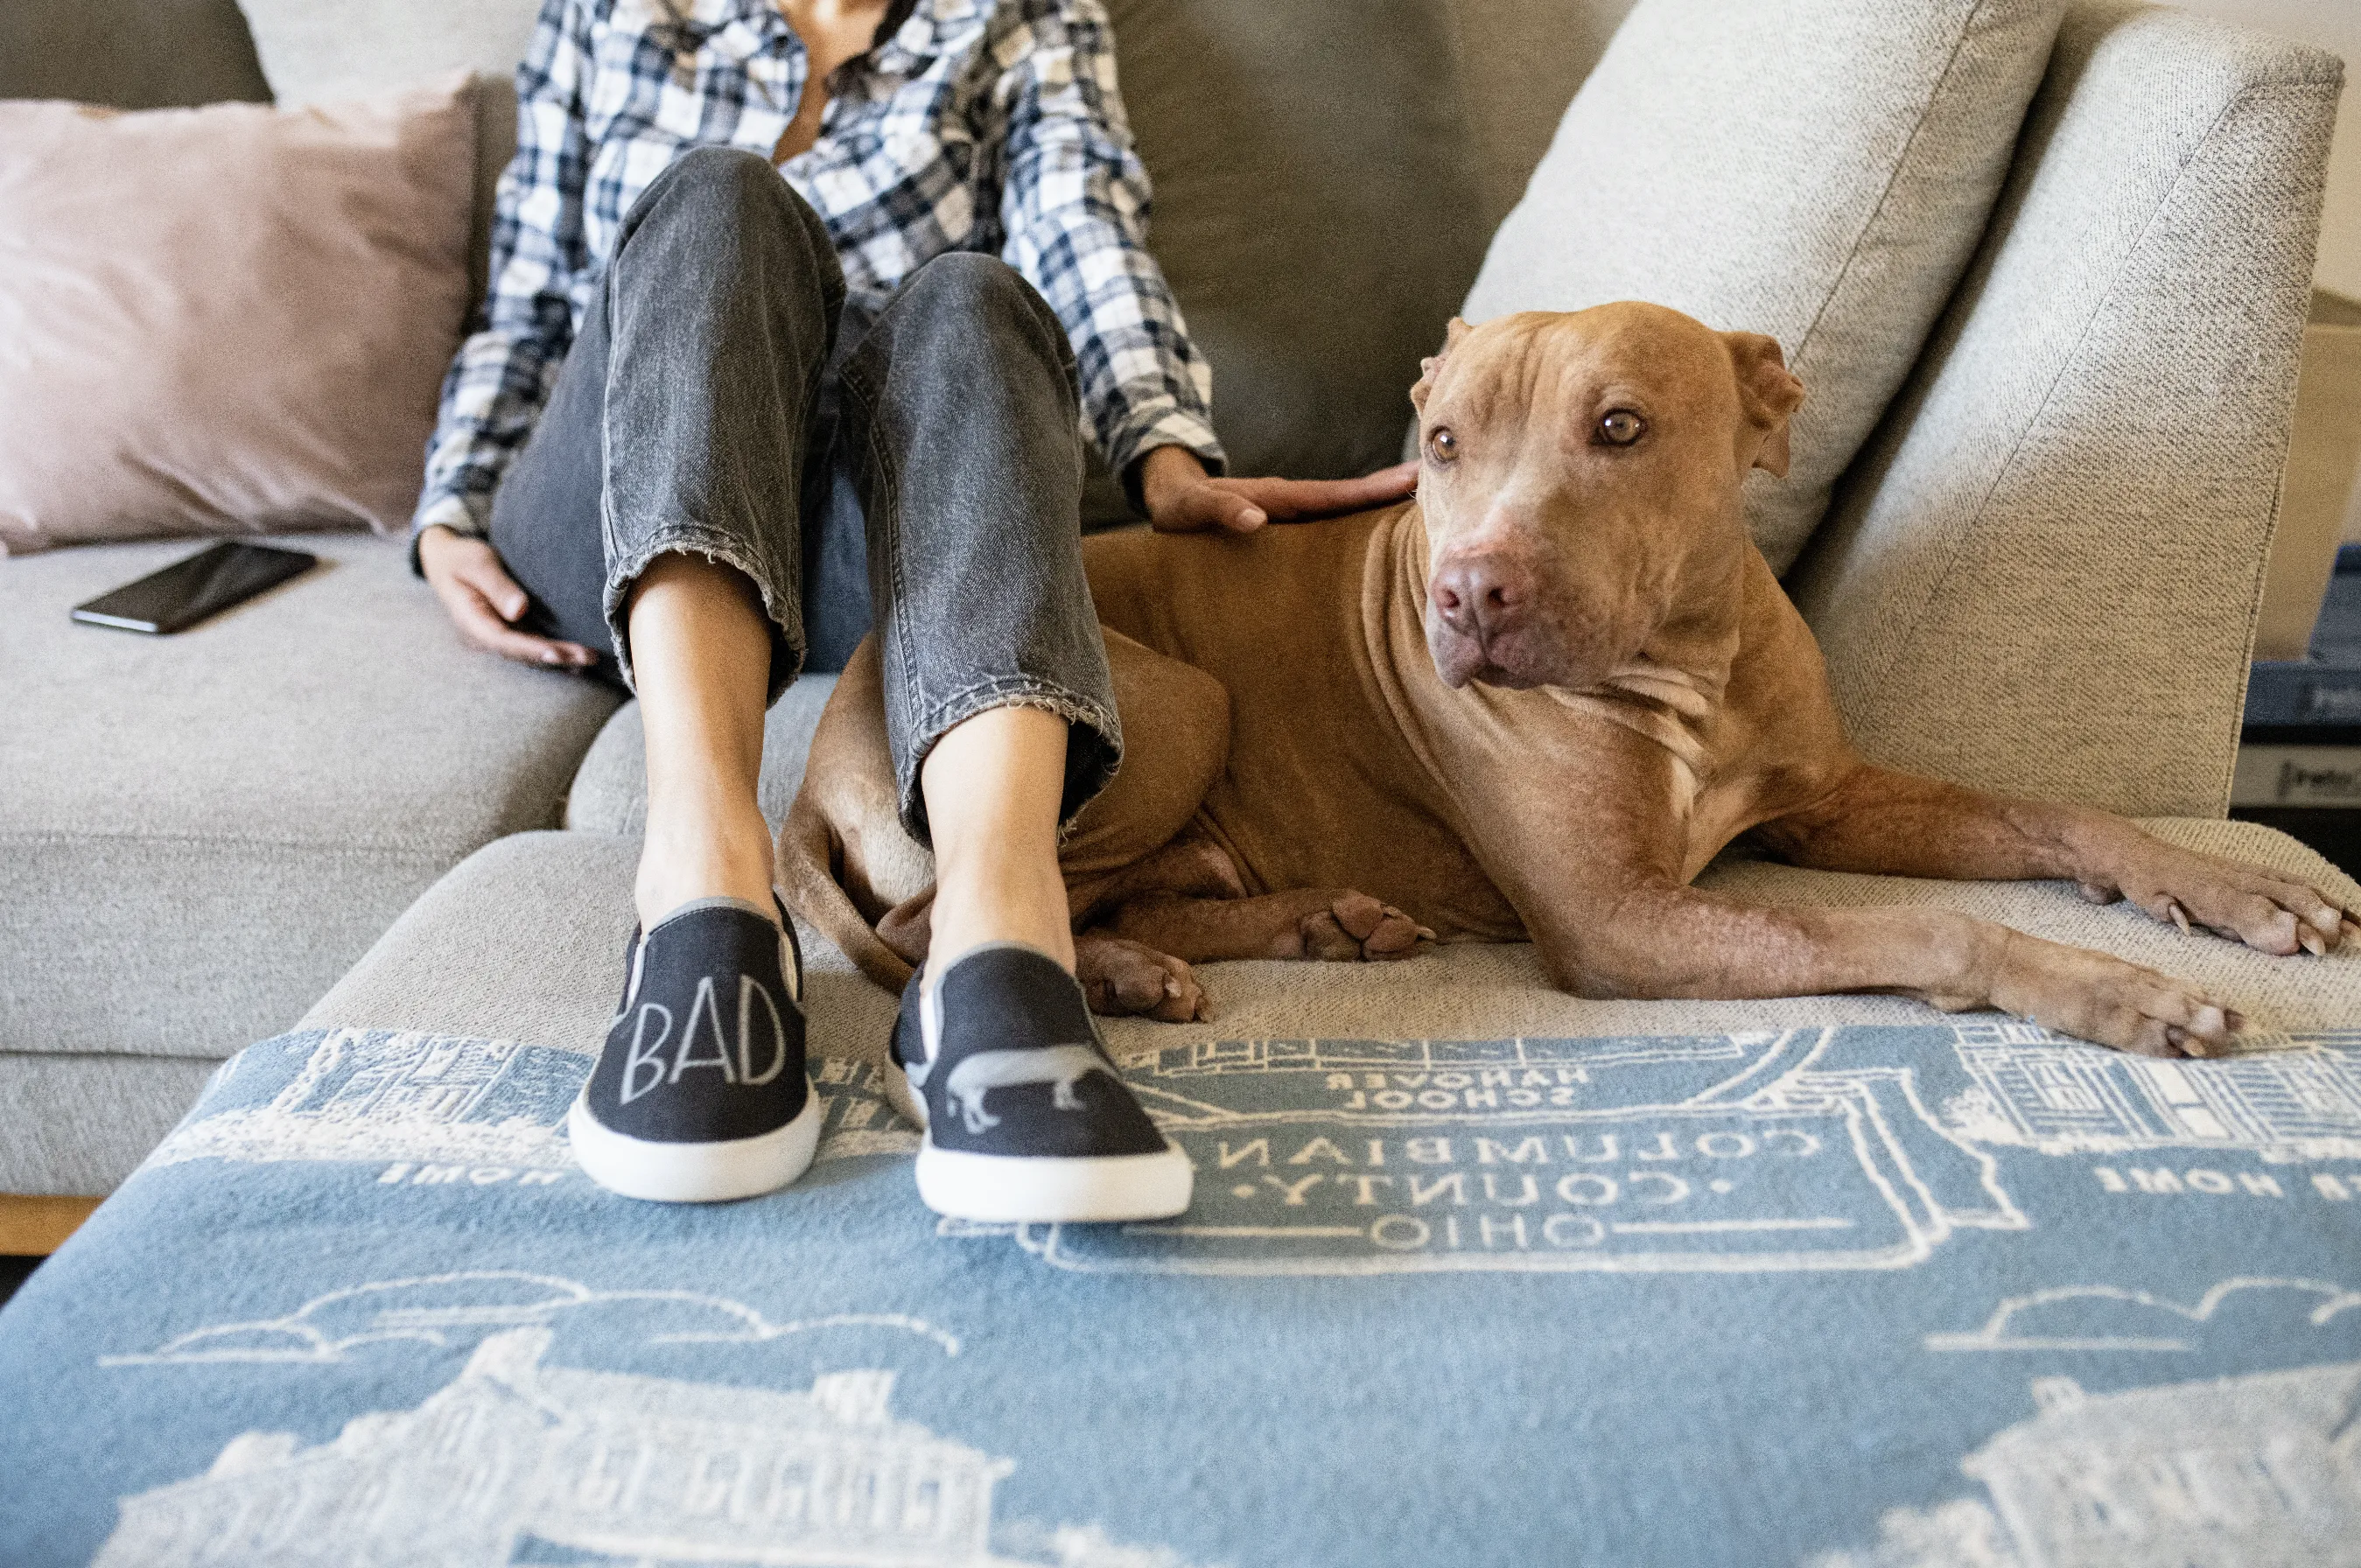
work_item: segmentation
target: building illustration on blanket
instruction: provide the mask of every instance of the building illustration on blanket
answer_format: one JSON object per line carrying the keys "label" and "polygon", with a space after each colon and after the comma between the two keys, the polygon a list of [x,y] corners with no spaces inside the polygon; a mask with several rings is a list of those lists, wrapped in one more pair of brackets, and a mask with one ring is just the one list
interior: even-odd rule
{"label": "building illustration on blanket", "polygon": [[[1938,1025],[1817,1027],[1684,1036],[1466,1040],[1275,1039],[1191,1041],[1130,1063],[1131,1081],[1200,1170],[1195,1207],[1178,1223],[1126,1226],[942,1227],[945,1236],[1005,1235],[1047,1262],[1081,1271],[1309,1274],[1476,1270],[1763,1271],[1915,1267],[1962,1229],[2024,1230],[2033,1222],[2012,1187],[2037,1177],[2012,1158],[2187,1149],[2273,1162],[2361,1158],[2361,1033],[2311,1036],[2287,1048],[2215,1061],[2173,1062],[2115,1054],[2015,1022]],[[149,1158],[150,1168],[196,1159],[377,1162],[385,1187],[549,1184],[574,1170],[562,1127],[589,1060],[570,1050],[411,1032],[335,1030],[285,1036],[237,1058],[209,1113],[175,1131]],[[813,1065],[825,1106],[820,1158],[912,1152],[918,1138],[888,1107],[870,1065],[829,1058]]]}
{"label": "building illustration on blanket", "polygon": [[527,1170],[555,1170],[573,1164],[562,1131],[566,1113],[582,1080],[585,1059],[576,1053],[518,1043],[404,1032],[338,1030],[288,1039],[296,1069],[265,1102],[226,1110],[176,1132],[149,1159],[152,1166],[210,1157],[249,1161],[404,1158],[445,1160]]}
{"label": "building illustration on blanket", "polygon": [[119,1525],[96,1559],[96,1568],[174,1568],[234,1560],[248,1568],[335,1568],[356,1563],[461,1568],[523,1562],[619,1561],[646,1565],[723,1562],[917,1568],[992,1564],[993,1489],[1013,1464],[891,1414],[892,1372],[864,1369],[821,1375],[807,1392],[784,1392],[546,1365],[551,1330],[525,1326],[483,1339],[456,1377],[411,1410],[358,1416],[331,1442],[305,1448],[292,1432],[248,1432],[229,1442],[206,1474],[122,1499]]}
{"label": "building illustration on blanket", "polygon": [[[566,1113],[589,1068],[581,1053],[522,1043],[403,1031],[341,1029],[282,1036],[280,1062],[236,1063],[269,1091],[254,1103],[234,1106],[178,1130],[148,1158],[150,1168],[209,1157],[249,1162],[311,1160],[410,1162],[414,1168],[441,1165],[454,1173],[567,1172],[575,1164],[564,1131]],[[916,1134],[893,1128],[891,1113],[880,1095],[839,1094],[871,1070],[850,1061],[825,1060],[812,1065],[823,1095],[836,1100],[825,1127],[820,1157],[912,1151]]]}
{"label": "building illustration on blanket", "polygon": [[1081,1271],[1290,1274],[1555,1270],[1744,1272],[1914,1267],[1961,1229],[2019,1230],[2033,1223],[2011,1186],[2086,1176],[2001,1166],[2012,1149],[2051,1157],[2180,1147],[2274,1161],[2361,1157],[2361,1035],[2314,1036],[2288,1049],[2219,1061],[2175,1063],[2108,1052],[2016,1022],[1935,1026],[1817,1028],[1679,1037],[1488,1040],[1233,1040],[1170,1047],[1137,1083],[1169,1134],[1187,1146],[1201,1171],[1194,1207],[1180,1222],[1122,1227],[944,1225],[946,1235],[1007,1237],[1048,1263]]}
{"label": "building illustration on blanket", "polygon": [[2048,1153],[2114,1152],[2177,1146],[2249,1149],[2264,1156],[2291,1158],[2361,1157],[2361,1052],[2324,1050],[2259,1054],[2197,1066],[2066,1046],[2024,1025],[1962,1026],[1956,1052],[2001,1124],[1987,1130],[1998,1141],[2021,1142]]}
{"label": "building illustration on blanket", "polygon": [[1989,1501],[1963,1497],[1928,1510],[1897,1510],[1881,1522],[1883,1539],[1872,1547],[1818,1557],[1810,1568],[2253,1568],[2262,1564],[2349,1568],[2361,1563],[2361,1361],[2101,1393],[2089,1393],[2070,1377],[2041,1377],[2030,1384],[2035,1414],[1996,1434],[1961,1460],[1960,1470],[1984,1487]]}

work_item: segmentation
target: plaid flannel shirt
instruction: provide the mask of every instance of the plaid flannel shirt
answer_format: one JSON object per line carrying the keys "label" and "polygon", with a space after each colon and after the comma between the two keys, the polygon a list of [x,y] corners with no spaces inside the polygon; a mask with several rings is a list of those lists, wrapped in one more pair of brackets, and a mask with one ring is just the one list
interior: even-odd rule
{"label": "plaid flannel shirt", "polygon": [[[837,71],[816,146],[781,165],[781,174],[827,221],[852,294],[873,308],[927,259],[953,249],[998,253],[1039,291],[1064,323],[1077,357],[1085,422],[1116,473],[1157,444],[1181,444],[1219,472],[1223,455],[1210,422],[1211,378],[1159,267],[1144,247],[1149,190],[1118,96],[1110,28],[1099,0],[895,0],[872,50]],[[487,532],[491,493],[544,405],[625,213],[673,159],[695,145],[723,144],[770,155],[795,114],[808,68],[807,49],[770,0],[546,0],[519,75],[519,148],[498,187],[489,300],[446,376],[414,527],[441,523],[469,534]]]}

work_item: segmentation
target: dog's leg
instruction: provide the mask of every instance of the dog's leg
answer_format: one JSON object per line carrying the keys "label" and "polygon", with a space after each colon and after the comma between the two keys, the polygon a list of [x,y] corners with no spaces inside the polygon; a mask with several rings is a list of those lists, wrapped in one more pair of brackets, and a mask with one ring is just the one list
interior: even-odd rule
{"label": "dog's leg", "polygon": [[875,927],[876,939],[914,968],[925,960],[931,942],[931,912],[935,891],[931,884],[922,892],[894,905],[878,917]]}
{"label": "dog's leg", "polygon": [[1093,1011],[1104,1015],[1147,1015],[1171,1023],[1211,1018],[1211,1004],[1186,960],[1096,926],[1106,915],[1137,899],[1160,896],[1244,897],[1244,890],[1231,858],[1215,842],[1193,833],[1188,833],[1137,863],[1104,877],[1069,885],[1076,926],[1076,971]]}
{"label": "dog's leg", "polygon": [[2093,903],[2127,899],[2161,922],[2202,926],[2268,954],[2324,953],[2341,945],[2348,913],[2314,887],[2282,875],[2166,844],[2123,818],[2090,808],[1997,797],[1938,781],[1861,765],[1806,808],[1759,826],[1754,834],[1773,851],[1798,864],[1826,869],[1955,879],[2071,879]]}
{"label": "dog's leg", "polygon": [[1198,962],[1246,959],[1377,961],[1411,957],[1435,939],[1433,933],[1390,906],[1351,890],[1299,890],[1254,897],[1239,896],[1234,868],[1217,848],[1202,840],[1183,839],[1134,870],[1142,874],[1126,881],[1130,896],[1115,905],[1104,925],[1077,937],[1077,968],[1094,1011],[1107,1015],[1144,1014],[1176,1023],[1212,1017],[1212,1008],[1189,965]]}
{"label": "dog's leg", "polygon": [[1080,878],[1069,871],[1069,893],[1078,930],[1093,927],[1118,908],[1139,899],[1159,895],[1241,900],[1248,895],[1231,856],[1209,837],[1192,829],[1131,865],[1103,876]]}
{"label": "dog's leg", "polygon": [[1530,921],[1545,963],[1558,984],[1587,997],[1742,999],[1843,992],[1886,992],[1913,996],[1949,1012],[1994,1007],[2076,1036],[2142,1054],[2169,1057],[2213,1055],[2244,1023],[2191,983],[2092,951],[2052,943],[1949,911],[1905,906],[1871,909],[1779,908],[1746,905],[1667,880],[1635,884],[1575,910],[1552,905]]}
{"label": "dog's leg", "polygon": [[1228,853],[1190,825],[1227,761],[1230,730],[1229,696],[1216,679],[1109,630],[1105,635],[1126,740],[1126,757],[1113,783],[1082,811],[1060,851],[1076,929],[1076,972],[1094,1013],[1185,1022],[1210,1016],[1210,1004],[1187,962],[1152,945],[1099,927],[1108,913],[1142,897],[1183,894],[1239,896],[1245,890]]}
{"label": "dog's leg", "polygon": [[1081,811],[1060,848],[1060,862],[1071,890],[1086,897],[1153,856],[1188,828],[1227,763],[1231,728],[1229,694],[1216,678],[1108,630],[1104,634],[1124,739],[1124,757],[1114,780]]}
{"label": "dog's leg", "polygon": [[880,937],[876,926],[891,913],[932,892],[932,858],[903,830],[897,817],[896,787],[886,740],[879,655],[873,636],[860,642],[824,708],[814,738],[804,778],[776,845],[776,881],[793,908],[845,952],[873,982],[898,992],[925,951],[923,925],[915,949],[906,950]]}
{"label": "dog's leg", "polygon": [[1216,899],[1156,894],[1134,899],[1115,911],[1106,927],[1109,932],[1193,962],[1241,959],[1385,960],[1410,957],[1434,941],[1434,933],[1395,908],[1354,890],[1299,889],[1246,898]]}
{"label": "dog's leg", "polygon": [[[928,955],[931,939],[932,860],[901,828],[884,718],[881,672],[874,639],[862,641],[823,712],[804,780],[779,843],[779,880],[791,904],[881,984],[897,990]],[[1243,891],[1228,858],[1208,842],[1174,845],[1226,762],[1230,730],[1228,695],[1213,677],[1109,630],[1106,639],[1119,713],[1126,732],[1125,758],[1116,777],[1082,813],[1060,850],[1077,927],[1087,927],[1104,908],[1151,890],[1228,894]],[[1093,994],[1115,1011],[1196,1012],[1202,1000],[1179,959],[1144,963],[1139,951],[1100,955]],[[1178,991],[1165,992],[1162,978],[1174,979]],[[1148,991],[1150,967],[1159,975]]]}
{"label": "dog's leg", "polygon": [[[1104,1015],[1148,1015],[1174,1023],[1210,1017],[1210,1007],[1186,961],[1103,930],[1083,929],[1076,936],[1076,971],[1093,1011]],[[1245,894],[1230,857],[1208,839],[1186,834],[1135,864],[1069,887],[1077,927],[1085,927],[1106,911],[1143,897],[1181,895],[1239,899]],[[875,926],[876,938],[912,965],[923,961],[930,945],[932,887],[882,914]]]}

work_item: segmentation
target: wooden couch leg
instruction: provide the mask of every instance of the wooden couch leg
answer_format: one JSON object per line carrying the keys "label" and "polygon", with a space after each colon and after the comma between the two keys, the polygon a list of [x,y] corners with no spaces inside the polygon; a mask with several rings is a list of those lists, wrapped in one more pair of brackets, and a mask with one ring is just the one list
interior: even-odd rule
{"label": "wooden couch leg", "polygon": [[95,1198],[0,1193],[0,1255],[46,1256],[55,1251],[82,1224],[103,1200]]}

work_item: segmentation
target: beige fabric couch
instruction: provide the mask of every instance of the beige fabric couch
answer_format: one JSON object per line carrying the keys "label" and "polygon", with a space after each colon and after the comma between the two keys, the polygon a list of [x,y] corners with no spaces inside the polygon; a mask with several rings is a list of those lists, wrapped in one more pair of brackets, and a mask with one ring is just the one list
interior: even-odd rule
{"label": "beige fabric couch", "polygon": [[[2352,885],[2279,835],[2222,821],[2253,616],[2273,520],[2336,74],[2326,56],[2164,10],[2074,5],[1974,264],[1790,579],[1825,643],[1844,714],[1872,756],[1993,786],[2082,799],[2154,817],[2167,835]],[[112,1186],[188,1100],[202,1062],[295,1021],[326,1024],[447,1028],[590,1049],[611,1001],[641,804],[635,714],[583,685],[465,657],[388,543],[347,538],[337,572],[138,661],[61,618],[72,597],[145,569],[137,550],[0,563],[0,640],[1,670],[38,670],[39,717],[0,716],[0,929],[9,944],[0,1034],[0,1117],[38,1134],[0,1143],[0,1192],[94,1192]],[[1130,0],[1115,7],[1137,130],[1159,188],[1157,243],[1213,361],[1224,431],[1246,466],[1339,470],[1389,455],[1414,358],[1458,299],[1573,90],[1627,5],[1620,0],[1389,0],[1384,6],[1312,5],[1275,38],[1264,7],[1239,0]],[[1665,1032],[1922,1014],[1893,999],[1812,999],[1771,1004],[1589,1003],[1549,992],[1523,948],[1458,950],[1382,970],[1235,964],[1210,971],[1219,1036]],[[2057,886],[1937,885],[1804,872],[1733,858],[1707,874],[1730,890],[1807,902],[1942,902],[2201,978],[2269,1027],[2318,1026],[2361,1017],[2361,958],[2282,963],[2083,905]],[[874,1049],[893,1003],[825,951],[815,955],[816,1025],[828,1049]],[[764,805],[783,811],[822,687],[796,689],[774,714]],[[181,93],[254,95],[250,54],[223,34],[224,6],[183,4],[149,19],[197,26],[225,66]],[[161,845],[240,822],[258,847],[242,870],[179,861]],[[304,964],[265,983],[242,959],[239,928],[306,942]],[[1315,220],[1286,247],[1257,188],[1298,191]],[[473,794],[466,820],[423,824],[418,794],[455,779]],[[170,735],[139,791],[106,783],[148,731]],[[1165,1025],[1126,1025],[1119,1049],[1180,1042]],[[420,887],[456,862],[363,957],[361,948]],[[41,90],[104,97],[105,82],[51,76]],[[1232,112],[1201,114],[1209,72]],[[1353,202],[1355,169],[1386,201]]]}

